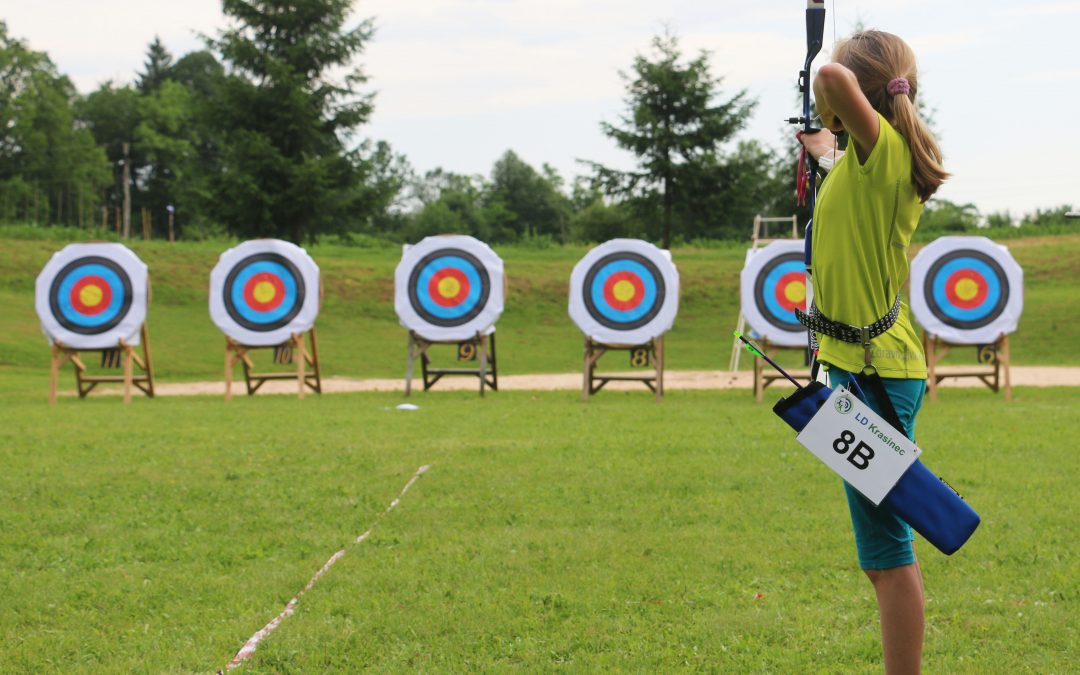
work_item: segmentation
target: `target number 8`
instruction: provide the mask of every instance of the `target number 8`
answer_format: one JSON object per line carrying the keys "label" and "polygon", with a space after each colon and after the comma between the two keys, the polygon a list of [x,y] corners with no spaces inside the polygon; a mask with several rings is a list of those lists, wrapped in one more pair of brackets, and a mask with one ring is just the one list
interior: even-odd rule
{"label": "target number 8", "polygon": [[645,368],[650,365],[649,350],[647,347],[636,347],[630,350],[630,366],[633,368]]}

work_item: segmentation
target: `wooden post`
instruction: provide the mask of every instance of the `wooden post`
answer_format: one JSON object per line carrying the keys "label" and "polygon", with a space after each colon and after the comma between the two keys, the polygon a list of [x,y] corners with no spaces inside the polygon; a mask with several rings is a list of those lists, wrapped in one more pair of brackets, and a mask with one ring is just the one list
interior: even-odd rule
{"label": "wooden post", "polygon": [[167,207],[168,215],[168,240],[170,243],[175,242],[174,223],[174,208],[171,204]]}
{"label": "wooden post", "polygon": [[484,398],[487,370],[487,357],[486,338],[479,332],[477,332],[477,338],[478,356],[480,363],[480,396]]}
{"label": "wooden post", "polygon": [[999,367],[1004,367],[1005,388],[1005,399],[1008,403],[1012,401],[1011,377],[1011,366],[1008,335],[1003,333],[999,339],[1001,350],[1001,354],[998,359],[999,363]]}
{"label": "wooden post", "polygon": [[131,215],[130,182],[130,144],[125,141],[122,145],[123,159],[122,163],[123,167],[122,173],[123,213],[123,239],[127,241],[130,237]]}
{"label": "wooden post", "polygon": [[231,401],[232,397],[232,373],[234,364],[232,348],[233,344],[232,339],[226,336],[224,367],[225,383],[225,401]]}
{"label": "wooden post", "polygon": [[656,397],[657,401],[661,401],[663,397],[664,393],[664,336],[662,335],[652,341],[652,349],[654,360],[654,367],[656,371]]}
{"label": "wooden post", "polygon": [[411,393],[411,384],[413,377],[415,355],[414,350],[415,341],[414,337],[414,333],[411,329],[409,332],[407,350],[407,363],[405,387],[405,396],[408,397]]}
{"label": "wooden post", "polygon": [[292,339],[294,343],[297,353],[294,357],[297,363],[298,395],[300,400],[304,400],[305,394],[305,372],[306,362],[304,337],[302,333],[300,334],[293,334]]}
{"label": "wooden post", "polygon": [[62,359],[65,358],[63,349],[59,342],[53,342],[52,349],[50,375],[49,403],[54,405],[57,401],[57,390],[59,369],[62,363]]}
{"label": "wooden post", "polygon": [[131,401],[133,349],[122,338],[119,345],[123,351],[124,391],[123,399],[125,405],[129,405]]}

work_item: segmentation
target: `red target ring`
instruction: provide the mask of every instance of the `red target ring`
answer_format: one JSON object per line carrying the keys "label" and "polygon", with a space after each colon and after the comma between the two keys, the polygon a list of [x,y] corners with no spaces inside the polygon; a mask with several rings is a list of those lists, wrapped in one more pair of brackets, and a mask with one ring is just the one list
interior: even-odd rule
{"label": "red target ring", "polygon": [[635,308],[643,301],[645,294],[644,284],[638,275],[628,271],[619,271],[610,275],[603,286],[603,295],[606,302],[614,309],[620,311],[627,311]]}
{"label": "red target ring", "polygon": [[280,306],[286,296],[284,283],[279,276],[268,272],[261,272],[252,276],[245,284],[243,290],[243,297],[246,303],[254,310],[258,312],[265,312],[270,311]]}
{"label": "red target ring", "polygon": [[71,290],[69,298],[72,306],[79,313],[85,315],[96,315],[101,313],[110,306],[112,299],[111,289],[106,280],[96,275],[87,275],[74,284]]}
{"label": "red target ring", "polygon": [[467,299],[471,288],[467,277],[463,271],[453,267],[444,267],[435,272],[428,283],[428,290],[430,298],[438,305],[442,307],[453,307],[459,305]]}
{"label": "red target ring", "polygon": [[805,274],[800,271],[793,271],[782,275],[775,285],[775,297],[780,306],[786,310],[793,312],[795,308],[806,311],[806,285]]}
{"label": "red target ring", "polygon": [[989,286],[986,279],[976,271],[971,269],[960,269],[949,276],[945,283],[945,290],[948,300],[957,307],[963,309],[972,309],[980,306],[987,298],[989,291]]}

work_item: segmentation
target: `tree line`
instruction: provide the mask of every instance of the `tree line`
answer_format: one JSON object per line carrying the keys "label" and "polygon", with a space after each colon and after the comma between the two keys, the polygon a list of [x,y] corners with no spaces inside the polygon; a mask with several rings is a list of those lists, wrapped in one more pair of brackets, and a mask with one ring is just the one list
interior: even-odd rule
{"label": "tree line", "polygon": [[[175,58],[155,37],[132,84],[105,83],[83,96],[45,53],[33,51],[0,23],[0,220],[136,231],[138,214],[146,213],[159,237],[167,218],[177,237],[280,237],[300,243],[328,235],[413,241],[425,235],[453,232],[473,235],[490,242],[594,242],[622,236],[649,239],[663,244],[702,239],[744,239],[755,214],[793,214],[795,144],[789,139],[779,151],[757,141],[739,139],[757,103],[743,90],[725,94],[722,79],[712,74],[706,52],[686,58],[675,36],[665,32],[622,74],[626,85],[625,108],[617,121],[599,123],[605,135],[636,159],[636,169],[624,171],[583,160],[584,174],[569,183],[550,166],[533,167],[509,149],[496,161],[487,177],[436,169],[420,175],[385,142],[359,138],[375,107],[374,95],[365,92],[366,74],[354,64],[374,35],[371,20],[345,26],[352,0],[222,0],[230,27],[205,40],[204,48]],[[983,220],[974,206],[935,201],[927,208],[927,226],[953,232],[976,228]],[[1055,222],[1064,208],[1036,214],[1036,223]],[[990,223],[1013,219],[1007,214],[991,214]]]}

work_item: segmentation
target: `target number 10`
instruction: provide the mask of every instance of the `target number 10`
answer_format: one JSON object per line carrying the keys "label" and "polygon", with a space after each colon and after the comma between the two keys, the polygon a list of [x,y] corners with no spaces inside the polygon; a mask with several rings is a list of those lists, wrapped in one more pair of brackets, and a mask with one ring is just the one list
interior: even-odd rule
{"label": "target number 10", "polygon": [[844,387],[837,387],[827,401],[799,434],[797,440],[829,467],[876,505],[880,503],[922,451],[900,431],[895,429]]}

